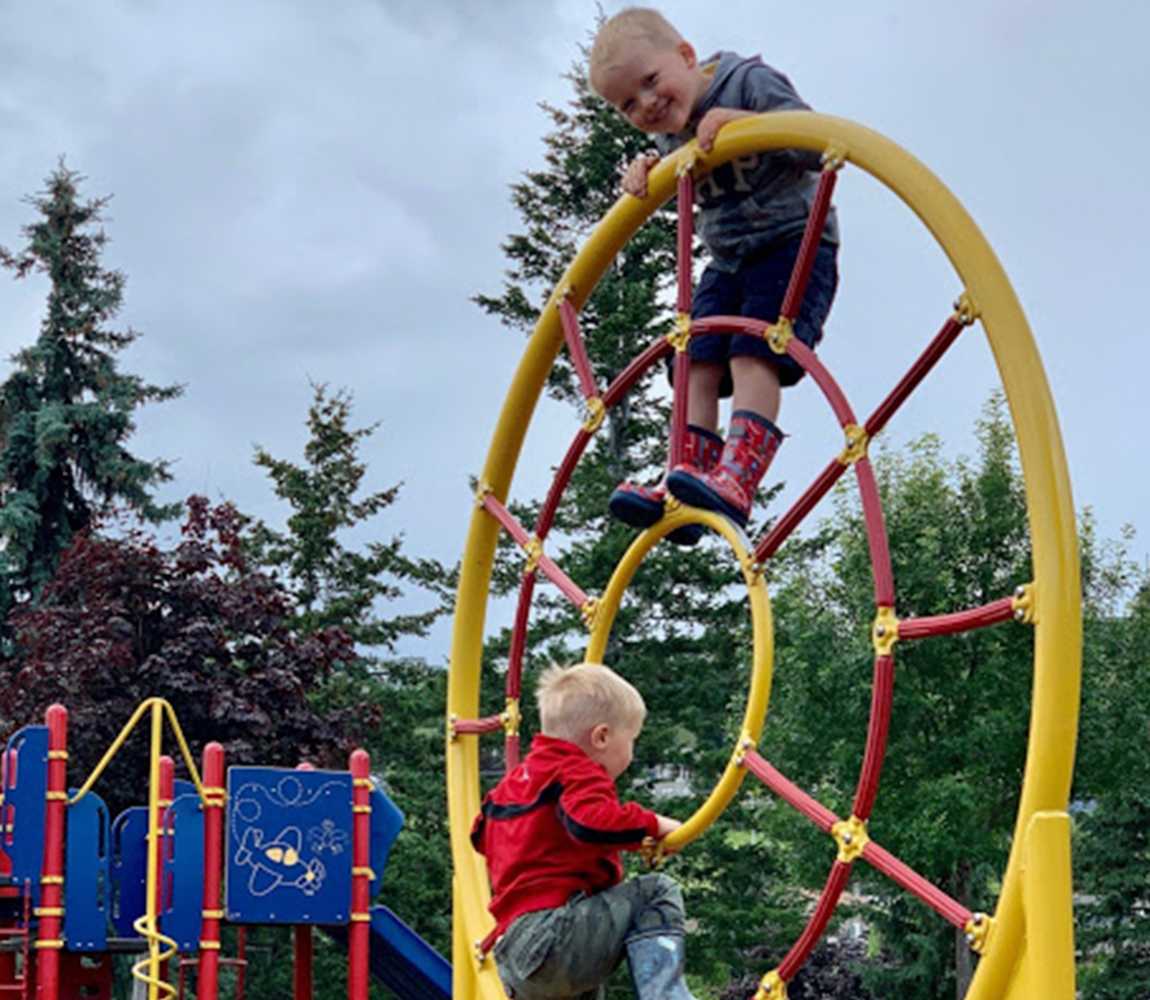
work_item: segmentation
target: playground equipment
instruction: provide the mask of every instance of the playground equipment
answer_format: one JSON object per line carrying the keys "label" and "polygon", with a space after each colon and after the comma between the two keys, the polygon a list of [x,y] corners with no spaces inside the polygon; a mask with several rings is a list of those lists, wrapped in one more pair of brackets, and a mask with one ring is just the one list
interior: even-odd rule
{"label": "playground equipment", "polygon": [[[483,861],[471,848],[467,831],[479,805],[478,736],[502,731],[509,768],[519,759],[520,684],[526,629],[535,585],[541,572],[582,612],[590,633],[585,659],[600,663],[624,591],[648,551],[664,536],[687,523],[703,523],[729,542],[749,590],[754,641],[752,679],[741,733],[713,793],[666,843],[679,850],[704,833],[750,773],[833,838],[838,852],[805,931],[776,968],[764,974],[755,1000],[778,1000],[825,930],[857,860],[865,860],[963,931],[981,959],[967,996],[970,1000],[1071,999],[1074,995],[1074,958],[1067,808],[1077,723],[1081,649],[1081,618],[1076,530],[1067,470],[1051,396],[1028,325],[1010,284],[985,239],[953,195],[922,164],[889,140],[852,122],[807,112],[779,112],[737,120],[722,129],[712,152],[704,154],[693,141],[662,161],[649,175],[647,199],[622,197],[590,236],[544,307],[507,394],[483,469],[462,566],[449,679],[447,777],[454,869],[454,996],[471,1000],[501,1000],[504,996],[489,951],[488,883]],[[764,537],[753,543],[722,517],[669,502],[667,516],[635,539],[600,597],[589,595],[545,554],[543,546],[571,474],[604,417],[649,366],[675,351],[672,465],[681,453],[686,421],[686,348],[690,337],[702,333],[754,333],[802,365],[826,399],[844,435],[844,448]],[[1028,756],[1009,859],[994,913],[971,913],[869,837],[867,826],[878,791],[891,711],[895,644],[1014,620],[1036,629]],[[866,449],[961,333],[978,321],[988,337],[1011,411],[1025,484],[1035,578],[986,606],[900,620],[881,504]],[[868,627],[874,646],[874,687],[867,739],[851,815],[841,819],[789,780],[757,751],[770,691],[774,649],[764,565],[848,468],[858,480],[873,568],[876,615]],[[871,416],[860,422],[832,374],[792,333],[838,173],[847,163],[862,169],[890,189],[918,216],[953,265],[962,289],[953,312]],[[696,178],[731,159],[782,147],[821,152],[824,168],[798,260],[777,323],[730,316],[690,320],[693,191]],[[648,216],[678,193],[677,319],[671,332],[649,345],[606,389],[597,386],[579,328],[578,313],[613,258]],[[550,369],[565,343],[585,398],[585,413],[531,533],[508,511],[507,498],[520,447]],[[496,714],[481,716],[479,697],[484,616],[497,538],[502,528],[524,549],[526,557],[510,652],[505,706]]]}
{"label": "playground equipment", "polygon": [[[114,951],[143,952],[132,974],[147,985],[148,1000],[184,995],[193,968],[198,1000],[216,1000],[221,965],[239,963],[234,994],[243,996],[243,927],[254,924],[291,925],[294,929],[294,999],[312,998],[312,928],[319,926],[347,945],[349,1000],[367,1000],[369,969],[403,1000],[445,1000],[452,995],[450,965],[384,905],[369,905],[404,820],[401,812],[372,780],[367,752],[354,750],[347,771],[224,766],[224,749],[215,742],[204,747],[202,779],[170,704],[155,698],[142,703],[82,787],[67,790],[67,711],[59,704],[48,709],[43,726],[26,726],[10,738],[3,756],[0,856],[0,991],[31,1000],[111,1000]],[[113,821],[93,786],[134,728],[146,720],[151,730],[148,805],[128,808]],[[190,781],[175,781],[175,761],[161,753],[165,719],[173,732]],[[240,927],[241,954],[232,960],[221,957],[221,931],[225,923]],[[171,983],[171,964],[179,964],[178,986]]]}

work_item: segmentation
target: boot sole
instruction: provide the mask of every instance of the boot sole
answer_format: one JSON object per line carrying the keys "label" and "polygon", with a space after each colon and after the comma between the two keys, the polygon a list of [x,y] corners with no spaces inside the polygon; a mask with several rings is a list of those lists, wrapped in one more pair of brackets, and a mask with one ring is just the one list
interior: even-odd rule
{"label": "boot sole", "polygon": [[634,495],[616,491],[611,497],[608,504],[610,513],[617,519],[633,527],[640,528],[649,528],[662,518],[664,511],[663,504],[645,501]]}
{"label": "boot sole", "polygon": [[667,476],[667,487],[674,497],[682,502],[698,508],[717,512],[726,516],[742,528],[746,527],[748,515],[729,503],[720,495],[698,479],[683,472],[673,471]]}
{"label": "boot sole", "polygon": [[[664,511],[663,505],[646,502],[632,495],[616,493],[612,495],[609,504],[609,510],[616,519],[635,528],[645,529],[654,525],[662,518]],[[685,525],[670,533],[667,537],[672,543],[684,547],[692,547],[697,544],[703,533],[702,525]]]}

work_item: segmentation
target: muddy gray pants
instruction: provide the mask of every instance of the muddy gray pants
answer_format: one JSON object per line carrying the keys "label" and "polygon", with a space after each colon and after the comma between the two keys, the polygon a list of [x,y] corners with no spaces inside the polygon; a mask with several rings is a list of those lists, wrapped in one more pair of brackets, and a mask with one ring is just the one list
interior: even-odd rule
{"label": "muddy gray pants", "polygon": [[684,934],[684,909],[681,891],[676,881],[660,873],[642,875],[590,896],[579,893],[562,907],[528,913],[515,920],[495,946],[493,954],[507,995],[515,1000],[594,1000],[601,995],[601,987],[623,958],[628,937],[662,933]]}

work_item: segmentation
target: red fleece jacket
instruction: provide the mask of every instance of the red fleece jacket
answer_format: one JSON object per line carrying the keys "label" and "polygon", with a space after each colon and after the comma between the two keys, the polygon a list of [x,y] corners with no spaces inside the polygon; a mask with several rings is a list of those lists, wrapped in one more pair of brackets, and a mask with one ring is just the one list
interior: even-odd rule
{"label": "red fleece jacket", "polygon": [[496,933],[501,933],[522,913],[561,906],[576,892],[596,893],[622,880],[621,850],[637,850],[646,837],[657,835],[657,814],[635,803],[620,803],[614,783],[605,769],[577,746],[564,740],[537,734],[526,758],[485,797],[481,811],[474,821],[471,837],[474,848],[486,857],[493,892],[490,909],[497,922]]}

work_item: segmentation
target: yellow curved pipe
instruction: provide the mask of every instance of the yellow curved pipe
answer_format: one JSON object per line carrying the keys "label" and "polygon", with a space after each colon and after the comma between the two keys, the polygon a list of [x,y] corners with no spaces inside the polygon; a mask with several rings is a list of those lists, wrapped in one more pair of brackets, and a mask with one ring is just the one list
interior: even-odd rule
{"label": "yellow curved pipe", "polygon": [[678,506],[654,526],[638,536],[620,560],[600,600],[585,659],[590,662],[601,663],[622,597],[647,553],[666,534],[685,524],[700,523],[725,538],[734,551],[748,590],[752,624],[752,670],[750,687],[740,734],[730,760],[708,798],[682,825],[659,845],[667,853],[677,852],[703,834],[721,814],[738,790],[746,774],[740,754],[749,746],[757,744],[761,736],[770,694],[773,658],[773,626],[768,595],[762,574],[756,570],[746,536],[722,515]]}
{"label": "yellow curved pipe", "polygon": [[[677,168],[694,160],[704,170],[749,153],[788,147],[833,153],[875,177],[893,191],[923,222],[946,254],[974,302],[990,344],[1012,414],[1025,483],[1033,556],[1037,608],[1033,696],[1026,766],[1014,838],[991,933],[967,1000],[1025,997],[1032,969],[1043,962],[1042,942],[1026,935],[1022,893],[1022,849],[1027,825],[1035,813],[1066,810],[1077,728],[1081,658],[1081,619],[1076,528],[1068,473],[1052,399],[1031,332],[1015,295],[993,251],[959,202],[925,166],[890,140],[851,121],[807,112],[777,112],[738,120],[723,128],[711,153],[703,154],[693,142],[665,159],[650,173],[646,200],[622,196],[595,229],[565,273],[535,327],[502,408],[481,476],[499,500],[505,501],[526,430],[563,339],[555,304],[563,293],[580,309],[613,257],[651,213],[674,194]],[[480,1000],[504,1000],[490,960],[477,965],[472,948],[489,930],[487,873],[466,836],[479,803],[477,736],[462,736],[448,741],[446,773],[454,878],[455,996]],[[462,567],[452,645],[447,712],[465,718],[477,717],[485,610],[499,526],[479,509],[473,511]],[[1044,901],[1046,906],[1069,907],[1061,892]]]}

